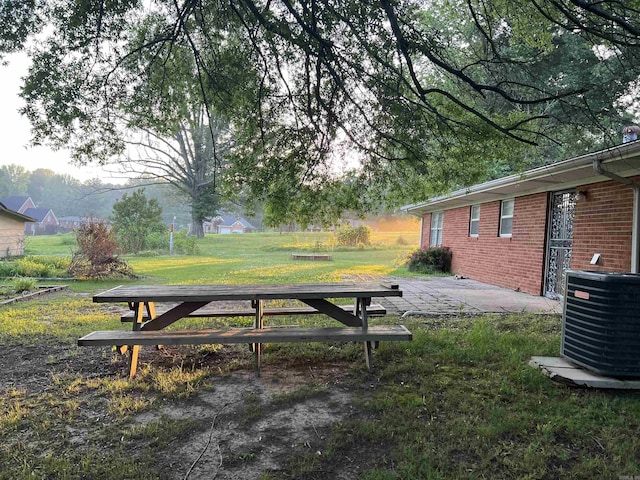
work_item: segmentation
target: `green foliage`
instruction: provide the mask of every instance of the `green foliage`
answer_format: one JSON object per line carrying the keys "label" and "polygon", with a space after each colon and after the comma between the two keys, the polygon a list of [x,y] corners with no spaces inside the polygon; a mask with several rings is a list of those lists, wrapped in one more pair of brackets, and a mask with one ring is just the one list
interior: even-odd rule
{"label": "green foliage", "polygon": [[349,224],[344,224],[337,229],[336,236],[336,244],[342,246],[348,246],[357,247],[362,250],[366,245],[370,245],[371,241],[371,228],[365,225],[362,225],[355,227]]}
{"label": "green foliage", "polygon": [[183,254],[188,255],[195,255],[199,253],[199,249],[197,239],[193,236],[189,236],[186,231],[177,231],[179,232],[174,232],[173,243],[174,252]]}
{"label": "green foliage", "polygon": [[[71,149],[74,160],[102,163],[123,156],[128,142],[140,144],[123,125],[144,130],[143,138],[154,137],[148,162],[162,178],[170,177],[192,201],[195,230],[200,219],[215,212],[221,183],[226,189],[267,204],[269,225],[279,225],[298,218],[301,223],[329,223],[347,209],[369,210],[375,201],[401,202],[403,196],[424,196],[466,185],[560,155],[619,142],[619,126],[625,114],[623,102],[640,72],[638,1],[599,1],[596,9],[588,2],[532,2],[528,0],[452,0],[438,3],[403,0],[392,2],[315,2],[260,3],[206,2],[196,8],[177,9],[170,0],[158,0],[156,8],[144,8],[134,1],[94,2],[67,0],[1,4],[0,17],[9,28],[0,31],[0,54],[22,47],[31,32],[38,40],[29,51],[33,61],[22,92],[35,141]],[[353,158],[361,165],[356,181],[336,175],[336,158]],[[529,148],[538,141],[543,150]]]}
{"label": "green foliage", "polygon": [[66,272],[70,262],[69,257],[43,256],[37,256],[28,256],[14,260],[6,260],[0,261],[0,277],[12,277],[12,276],[41,278],[60,277],[66,276]]}
{"label": "green foliage", "polygon": [[28,278],[20,277],[22,278],[17,278],[12,281],[12,286],[16,293],[28,292],[35,289],[37,284],[36,280],[32,278]]}
{"label": "green foliage", "polygon": [[70,275],[80,278],[91,278],[134,277],[133,271],[124,261],[118,258],[116,254],[118,247],[115,237],[107,224],[103,221],[92,220],[82,225],[76,232],[78,248],[73,254],[68,270]]}
{"label": "green foliage", "polygon": [[157,247],[159,242],[157,235],[165,232],[167,228],[161,217],[162,209],[155,199],[148,200],[144,193],[144,189],[138,189],[130,195],[126,194],[114,205],[111,219],[114,233],[122,250],[128,253],[134,253],[149,248],[151,242],[155,241]]}
{"label": "green foliage", "polygon": [[409,271],[421,273],[432,273],[439,272],[446,273],[450,272],[451,266],[451,259],[452,255],[450,249],[447,247],[431,247],[426,249],[421,248],[414,251],[408,256],[407,265]]}

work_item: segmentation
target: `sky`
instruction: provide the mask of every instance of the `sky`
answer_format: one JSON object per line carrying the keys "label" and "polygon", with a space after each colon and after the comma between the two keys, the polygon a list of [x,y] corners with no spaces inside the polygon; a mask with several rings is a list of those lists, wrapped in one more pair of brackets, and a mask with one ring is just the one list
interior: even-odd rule
{"label": "sky", "polygon": [[97,178],[109,183],[122,183],[123,179],[114,179],[108,172],[96,167],[81,167],[70,164],[70,155],[68,151],[54,151],[46,146],[30,147],[30,124],[27,118],[17,112],[24,104],[23,100],[18,96],[21,83],[21,77],[25,76],[30,62],[25,54],[13,54],[6,57],[7,65],[0,65],[0,136],[2,147],[0,151],[0,165],[17,164],[30,171],[40,168],[46,168],[60,174],[67,174],[81,181]]}

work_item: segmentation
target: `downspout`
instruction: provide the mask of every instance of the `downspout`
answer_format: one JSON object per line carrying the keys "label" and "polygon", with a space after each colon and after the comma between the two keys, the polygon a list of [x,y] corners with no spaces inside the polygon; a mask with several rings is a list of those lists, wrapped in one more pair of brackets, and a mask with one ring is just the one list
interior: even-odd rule
{"label": "downspout", "polygon": [[423,247],[424,226],[424,214],[421,215],[420,231],[419,248],[422,249]]}
{"label": "downspout", "polygon": [[593,159],[593,169],[599,174],[607,177],[617,182],[628,186],[632,188],[634,193],[633,208],[632,238],[631,259],[631,273],[639,273],[640,247],[640,237],[639,233],[640,223],[640,184],[630,179],[615,174],[604,169],[601,160],[597,159]]}

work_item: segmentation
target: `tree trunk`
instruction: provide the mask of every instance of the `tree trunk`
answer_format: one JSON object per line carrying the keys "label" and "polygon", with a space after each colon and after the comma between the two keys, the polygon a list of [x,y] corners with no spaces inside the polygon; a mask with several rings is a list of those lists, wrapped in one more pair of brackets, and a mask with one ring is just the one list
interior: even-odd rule
{"label": "tree trunk", "polygon": [[191,235],[195,236],[198,238],[203,238],[204,236],[203,223],[198,214],[196,206],[192,206],[191,219],[192,226],[191,231]]}

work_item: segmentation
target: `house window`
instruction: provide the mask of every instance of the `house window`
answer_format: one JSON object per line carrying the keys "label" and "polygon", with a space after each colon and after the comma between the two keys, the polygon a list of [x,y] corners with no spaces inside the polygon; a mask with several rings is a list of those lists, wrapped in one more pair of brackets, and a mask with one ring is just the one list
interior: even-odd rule
{"label": "house window", "polygon": [[501,203],[501,211],[500,220],[499,237],[511,237],[512,233],[512,229],[514,206],[514,199],[507,200],[503,200]]}
{"label": "house window", "polygon": [[472,237],[478,237],[479,233],[480,211],[480,205],[472,205],[471,208],[470,213],[469,236]]}
{"label": "house window", "polygon": [[443,212],[434,212],[431,216],[431,225],[430,246],[442,246],[442,236],[443,216]]}

